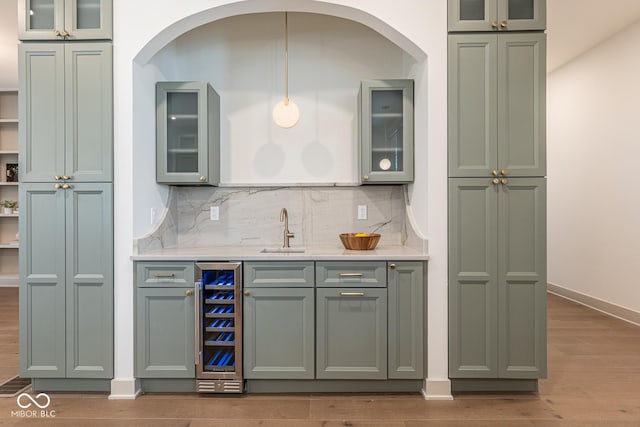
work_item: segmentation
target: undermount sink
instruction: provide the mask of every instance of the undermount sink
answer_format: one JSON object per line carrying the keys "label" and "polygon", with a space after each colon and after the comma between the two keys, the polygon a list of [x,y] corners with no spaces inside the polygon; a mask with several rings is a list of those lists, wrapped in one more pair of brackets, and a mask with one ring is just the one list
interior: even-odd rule
{"label": "undermount sink", "polygon": [[292,248],[279,247],[275,248],[264,248],[259,252],[264,253],[303,253],[305,252],[305,248]]}

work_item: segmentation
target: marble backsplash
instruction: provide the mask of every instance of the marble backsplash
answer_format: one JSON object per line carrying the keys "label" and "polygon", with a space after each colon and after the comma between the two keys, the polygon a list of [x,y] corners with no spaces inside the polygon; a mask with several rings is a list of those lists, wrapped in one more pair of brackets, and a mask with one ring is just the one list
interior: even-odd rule
{"label": "marble backsplash", "polygon": [[[408,220],[406,206],[406,186],[377,186],[342,187],[172,187],[169,195],[168,206],[161,223],[155,231],[135,242],[135,254],[145,254],[161,248],[180,247],[245,246],[280,247],[283,242],[283,224],[280,220],[281,209],[286,207],[289,217],[289,230],[296,235],[290,241],[291,247],[341,246],[339,234],[345,232],[379,232],[382,236],[379,245],[422,245],[422,240],[415,234]],[[366,220],[357,220],[357,209],[359,205],[367,205],[368,216]],[[210,209],[213,205],[219,207],[219,221],[210,221]]]}

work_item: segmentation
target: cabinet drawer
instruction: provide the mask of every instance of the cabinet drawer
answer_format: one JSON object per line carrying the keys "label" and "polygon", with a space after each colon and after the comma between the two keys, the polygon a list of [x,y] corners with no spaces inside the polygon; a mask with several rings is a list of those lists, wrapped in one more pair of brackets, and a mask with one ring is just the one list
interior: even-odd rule
{"label": "cabinet drawer", "polygon": [[138,287],[193,287],[195,279],[193,262],[138,262],[136,265],[136,278]]}
{"label": "cabinet drawer", "polygon": [[316,262],[316,287],[387,287],[387,282],[386,263],[382,261],[378,262],[368,261],[361,261],[357,262],[347,261],[330,261],[326,262]]}
{"label": "cabinet drawer", "polygon": [[314,287],[314,263],[311,261],[281,262],[260,261],[256,262],[244,262],[244,287],[272,287],[276,288],[291,287]]}

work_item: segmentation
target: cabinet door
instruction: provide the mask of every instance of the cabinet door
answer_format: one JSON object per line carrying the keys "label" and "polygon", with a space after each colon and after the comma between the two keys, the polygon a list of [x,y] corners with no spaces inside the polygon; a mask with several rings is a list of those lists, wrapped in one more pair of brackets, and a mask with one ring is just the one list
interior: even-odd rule
{"label": "cabinet door", "polygon": [[183,288],[160,288],[142,287],[137,289],[135,375],[139,378],[195,378],[195,344],[194,340],[195,330],[195,301],[192,290]]}
{"label": "cabinet door", "polygon": [[412,182],[414,178],[414,117],[413,110],[414,88],[413,80],[366,80],[361,83],[360,102],[361,178],[363,184],[374,183],[399,183]]}
{"label": "cabinet door", "polygon": [[66,322],[67,335],[66,344],[67,378],[111,378],[113,374],[113,231],[112,184],[74,183],[69,190],[59,190],[65,193],[66,205]]}
{"label": "cabinet door", "polygon": [[497,153],[498,123],[497,90],[498,66],[497,36],[492,34],[477,34],[475,35],[450,35],[448,51],[449,55],[449,108],[448,165],[450,177],[482,177],[491,176],[491,170],[498,170]]}
{"label": "cabinet door", "polygon": [[65,195],[63,190],[58,190],[51,184],[21,184],[20,189],[20,219],[19,223],[20,241],[19,257],[20,279],[19,299],[20,303],[19,318],[20,328],[20,373],[21,377],[60,378],[65,377],[65,342],[66,338],[65,321]]}
{"label": "cabinet door", "polygon": [[422,262],[395,262],[389,264],[388,305],[388,378],[411,379],[425,378],[425,342],[426,320],[425,316],[426,298],[426,265]]}
{"label": "cabinet door", "polygon": [[498,0],[448,0],[448,31],[495,31],[498,29],[497,14],[498,7],[497,6]]}
{"label": "cabinet door", "polygon": [[112,0],[65,0],[65,29],[70,35],[66,38],[71,40],[112,39]]}
{"label": "cabinet door", "polygon": [[157,158],[156,179],[158,183],[171,184],[203,184],[216,185],[219,180],[219,97],[208,84],[196,82],[158,82],[156,90],[157,114],[156,122],[157,126],[156,133],[157,142],[156,153]]}
{"label": "cabinet door", "polygon": [[66,44],[65,67],[65,135],[66,144],[65,155],[65,175],[73,177],[73,181],[94,182],[108,182],[112,180],[113,125],[112,61],[112,48],[110,43],[92,43],[88,44]]}
{"label": "cabinet door", "polygon": [[509,179],[508,184],[500,186],[499,209],[498,268],[499,282],[498,286],[499,346],[499,375],[503,378],[538,378],[546,376],[546,204],[546,183],[544,178]]}
{"label": "cabinet door", "polygon": [[317,288],[316,339],[316,379],[386,379],[387,375],[387,288]]}
{"label": "cabinet door", "polygon": [[18,0],[18,31],[20,40],[75,40],[112,39],[112,0]]}
{"label": "cabinet door", "polygon": [[495,378],[498,374],[498,309],[497,286],[498,204],[498,186],[492,184],[490,178],[451,178],[449,182],[449,374],[451,378]]}
{"label": "cabinet door", "polygon": [[448,31],[506,31],[515,30],[519,31],[526,30],[544,30],[546,23],[546,0],[448,0]]}
{"label": "cabinet door", "polygon": [[546,172],[546,45],[545,34],[536,33],[532,34],[501,34],[498,38],[498,169],[508,171],[509,176],[544,176]]}
{"label": "cabinet door", "polygon": [[544,30],[546,26],[546,0],[498,0],[498,20],[500,31],[510,30],[514,31],[533,30]]}
{"label": "cabinet door", "polygon": [[19,45],[19,101],[20,178],[21,182],[54,182],[54,176],[64,174],[65,147],[64,94],[65,73],[64,68],[64,44],[28,44],[24,43]]}
{"label": "cabinet door", "polygon": [[65,28],[64,17],[64,4],[65,0],[18,0],[18,35],[20,40],[63,40],[62,32]]}
{"label": "cabinet door", "polygon": [[314,310],[314,288],[245,288],[244,307],[244,373],[246,378],[253,379],[314,379],[314,325],[315,321]]}

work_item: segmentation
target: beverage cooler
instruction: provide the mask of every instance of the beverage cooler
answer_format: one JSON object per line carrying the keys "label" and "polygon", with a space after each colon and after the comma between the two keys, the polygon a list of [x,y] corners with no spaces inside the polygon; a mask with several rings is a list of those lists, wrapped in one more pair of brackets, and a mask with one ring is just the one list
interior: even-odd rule
{"label": "beverage cooler", "polygon": [[223,393],[232,392],[241,394],[244,390],[242,367],[242,290],[241,263],[228,263],[196,263],[196,285],[197,293],[195,350],[196,354],[196,388],[198,392]]}

